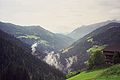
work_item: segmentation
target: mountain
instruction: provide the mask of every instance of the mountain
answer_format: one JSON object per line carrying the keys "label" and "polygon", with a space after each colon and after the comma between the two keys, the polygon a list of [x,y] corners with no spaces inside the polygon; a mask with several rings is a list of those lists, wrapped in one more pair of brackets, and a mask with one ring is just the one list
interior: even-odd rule
{"label": "mountain", "polygon": [[52,67],[48,65],[31,54],[31,48],[26,44],[15,38],[15,37],[8,34],[0,30],[0,60],[1,58],[0,63],[0,80],[65,80],[64,77],[64,75],[59,71]]}
{"label": "mountain", "polygon": [[118,22],[115,20],[110,20],[102,22],[101,22],[89,25],[85,25],[78,28],[74,30],[70,33],[67,35],[70,37],[76,40],[77,40],[83,37],[96,29],[106,25],[107,24],[113,22]]}
{"label": "mountain", "polygon": [[[120,40],[120,23],[114,22],[110,22],[112,23],[109,23],[106,25],[99,28],[88,34],[74,43],[70,46],[69,47],[62,50],[61,51],[60,55],[62,59],[61,58],[61,63],[64,64],[65,64],[70,67],[65,68],[68,70],[68,69],[70,70],[74,70],[72,71],[77,70],[83,68],[85,68],[86,67],[85,62],[89,57],[89,54],[87,52],[88,49],[95,45],[106,45],[108,46],[114,44],[119,44]],[[69,63],[69,65],[66,64]]]}
{"label": "mountain", "polygon": [[[32,50],[31,54],[44,61],[50,65],[53,66],[62,71],[65,73],[67,72],[76,70],[81,69],[86,67],[86,65],[84,64],[87,59],[88,61],[89,55],[87,52],[87,50],[95,45],[105,45],[118,44],[120,41],[120,23],[113,21],[109,21],[109,23],[107,23],[102,26],[96,26],[97,28],[91,32],[87,34],[86,35],[75,42],[73,43],[74,40],[71,38],[67,37],[64,35],[60,34],[56,34],[48,31],[38,26],[20,26],[8,23],[0,23],[0,29],[5,32],[9,34],[10,34],[15,37],[21,41],[28,44],[27,45],[27,46],[32,48]],[[27,48],[23,46],[22,44],[23,49],[25,49]],[[14,42],[13,40],[12,42]],[[63,50],[62,48],[63,46]]]}
{"label": "mountain", "polygon": [[26,43],[32,47],[33,46],[35,46],[36,50],[33,52],[37,53],[34,55],[40,56],[38,57],[43,59],[44,58],[46,54],[40,54],[43,53],[47,53],[53,51],[57,51],[63,48],[67,47],[75,41],[73,39],[68,37],[69,36],[62,35],[58,34],[60,35],[51,32],[39,26],[23,26],[15,25],[10,23],[6,23],[0,22],[0,30],[1,30],[9,34],[13,35],[17,38]]}

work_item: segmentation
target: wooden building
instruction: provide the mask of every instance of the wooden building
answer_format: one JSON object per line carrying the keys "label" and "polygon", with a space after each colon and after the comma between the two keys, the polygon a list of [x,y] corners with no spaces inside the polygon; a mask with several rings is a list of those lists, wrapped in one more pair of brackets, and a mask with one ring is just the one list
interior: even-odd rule
{"label": "wooden building", "polygon": [[104,56],[105,54],[105,61],[107,65],[111,65],[120,63],[120,45],[109,45],[111,46],[107,46],[103,51]]}

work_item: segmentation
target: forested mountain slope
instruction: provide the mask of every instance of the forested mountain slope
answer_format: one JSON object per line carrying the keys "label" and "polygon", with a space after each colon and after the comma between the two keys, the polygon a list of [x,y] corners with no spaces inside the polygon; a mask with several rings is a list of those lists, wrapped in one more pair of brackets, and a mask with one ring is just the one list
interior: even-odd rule
{"label": "forested mountain slope", "polygon": [[47,30],[46,30],[43,28],[39,26],[23,26],[15,25],[10,23],[6,23],[0,22],[0,29],[8,33],[13,35],[21,40],[26,43],[30,45],[34,44],[36,41],[38,44],[38,48],[44,51],[46,50],[50,51],[55,50],[59,50],[63,48],[67,47],[75,41],[71,38],[67,36],[63,35],[58,36],[58,34],[53,33]]}
{"label": "forested mountain slope", "polygon": [[1,58],[0,63],[0,80],[64,80],[64,75],[59,71],[43,62],[44,61],[41,61],[35,57],[31,54],[31,49],[28,45],[24,43],[12,36],[0,30],[0,60]]}
{"label": "forested mountain slope", "polygon": [[120,40],[120,23],[113,22],[111,23],[110,23],[95,30],[89,34],[80,39],[67,48],[63,49],[61,52],[61,58],[62,58],[61,60],[63,63],[64,64],[66,60],[65,59],[65,58],[69,58],[75,56],[76,56],[76,59],[71,62],[74,62],[70,64],[72,65],[68,67],[73,70],[77,70],[81,68],[85,68],[85,62],[89,57],[89,53],[88,55],[87,50],[95,45],[106,45],[108,46],[112,44],[119,44]]}

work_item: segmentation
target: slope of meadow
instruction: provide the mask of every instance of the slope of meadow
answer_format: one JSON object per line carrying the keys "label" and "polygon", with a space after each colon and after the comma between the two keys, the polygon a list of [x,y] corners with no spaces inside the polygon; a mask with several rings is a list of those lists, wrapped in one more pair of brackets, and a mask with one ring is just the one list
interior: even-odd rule
{"label": "slope of meadow", "polygon": [[68,79],[69,80],[120,80],[120,65],[115,65],[113,66],[112,66],[108,68],[98,69],[90,71],[84,71],[77,75]]}

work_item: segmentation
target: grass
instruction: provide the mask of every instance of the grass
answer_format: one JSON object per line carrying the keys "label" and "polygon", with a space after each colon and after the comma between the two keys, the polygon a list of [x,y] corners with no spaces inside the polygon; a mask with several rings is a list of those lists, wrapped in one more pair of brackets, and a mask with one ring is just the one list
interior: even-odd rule
{"label": "grass", "polygon": [[86,71],[82,72],[79,74],[75,76],[68,79],[69,80],[120,80],[120,65],[115,65],[113,66],[112,66],[108,68],[93,70],[88,72]]}
{"label": "grass", "polygon": [[25,36],[19,36],[16,38],[22,38],[29,39],[33,39],[37,41],[37,42],[46,46],[50,46],[48,42],[49,41],[43,40],[38,36],[34,35],[27,35]]}
{"label": "grass", "polygon": [[80,73],[80,74],[77,75],[67,80],[87,80],[97,78],[95,77],[99,76],[100,73],[102,73],[104,69],[99,69],[101,70],[96,70],[88,72],[85,71]]}
{"label": "grass", "polygon": [[35,39],[35,40],[40,39],[40,37],[33,35],[27,35],[25,36],[19,36],[16,38],[24,38]]}
{"label": "grass", "polygon": [[102,77],[97,78],[94,80],[120,80],[120,76],[104,76]]}

